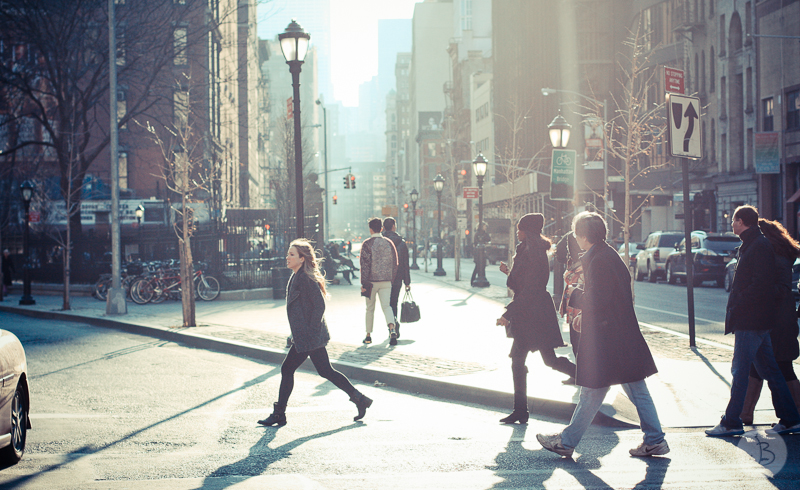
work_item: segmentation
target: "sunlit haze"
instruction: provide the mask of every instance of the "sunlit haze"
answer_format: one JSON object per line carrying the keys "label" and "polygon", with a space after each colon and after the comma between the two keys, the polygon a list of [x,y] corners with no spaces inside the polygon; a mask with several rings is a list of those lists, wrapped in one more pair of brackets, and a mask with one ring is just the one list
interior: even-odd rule
{"label": "sunlit haze", "polygon": [[[415,0],[330,0],[330,28],[331,76],[335,98],[348,106],[358,106],[358,84],[368,81],[378,73],[378,19],[410,19],[413,15]],[[271,39],[280,32],[265,32],[264,27],[266,18],[291,16],[290,11],[293,0],[273,0],[259,4],[259,37]],[[298,22],[304,26],[309,23],[298,17]],[[312,45],[315,41],[314,32],[310,32]],[[285,26],[291,20],[288,18],[280,24]]]}

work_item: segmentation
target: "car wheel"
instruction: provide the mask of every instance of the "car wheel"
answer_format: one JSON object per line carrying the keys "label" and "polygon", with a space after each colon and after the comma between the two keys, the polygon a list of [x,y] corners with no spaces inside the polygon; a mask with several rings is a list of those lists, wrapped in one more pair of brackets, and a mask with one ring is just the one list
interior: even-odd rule
{"label": "car wheel", "polygon": [[11,440],[9,445],[0,451],[0,461],[6,465],[12,465],[18,463],[23,456],[25,449],[28,424],[28,409],[23,388],[18,384],[12,400],[11,409]]}
{"label": "car wheel", "polygon": [[635,268],[635,280],[638,281],[643,281],[644,277],[644,276],[639,270],[638,265],[636,265]]}
{"label": "car wheel", "polygon": [[667,282],[670,284],[676,284],[677,279],[674,274],[672,268],[672,266],[669,262],[666,267],[666,274]]}
{"label": "car wheel", "polygon": [[726,273],[725,277],[724,278],[724,288],[726,292],[730,292],[732,285],[733,278],[731,273]]}
{"label": "car wheel", "polygon": [[648,267],[648,271],[647,278],[648,282],[652,283],[656,283],[657,282],[657,278],[656,271]]}

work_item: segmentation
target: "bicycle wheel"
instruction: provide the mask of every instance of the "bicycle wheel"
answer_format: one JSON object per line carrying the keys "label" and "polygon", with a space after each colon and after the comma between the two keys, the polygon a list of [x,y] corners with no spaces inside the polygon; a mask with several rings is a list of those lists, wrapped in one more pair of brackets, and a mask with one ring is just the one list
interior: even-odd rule
{"label": "bicycle wheel", "polygon": [[146,304],[153,298],[154,292],[153,285],[154,287],[154,280],[143,278],[136,281],[131,287],[131,299],[138,304]]}
{"label": "bicycle wheel", "polygon": [[101,277],[95,285],[94,288],[94,295],[98,300],[105,301],[107,298],[108,290],[111,286],[112,277]]}
{"label": "bicycle wheel", "polygon": [[220,292],[220,288],[218,280],[211,276],[201,275],[196,284],[197,293],[200,298],[205,301],[211,301],[217,298]]}
{"label": "bicycle wheel", "polygon": [[126,301],[132,301],[131,290],[133,285],[139,277],[135,276],[127,276],[123,278],[121,284],[126,293]]}
{"label": "bicycle wheel", "polygon": [[169,291],[166,284],[160,279],[155,282],[153,289],[153,296],[150,302],[157,304],[165,301],[169,296]]}

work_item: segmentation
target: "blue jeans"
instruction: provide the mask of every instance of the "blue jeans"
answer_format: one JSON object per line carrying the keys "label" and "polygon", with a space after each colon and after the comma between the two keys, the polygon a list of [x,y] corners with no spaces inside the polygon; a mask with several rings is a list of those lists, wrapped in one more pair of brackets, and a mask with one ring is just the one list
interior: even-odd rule
{"label": "blue jeans", "polygon": [[768,382],[776,414],[784,426],[789,427],[800,424],[800,417],[788,387],[775,359],[769,331],[759,331],[744,330],[735,332],[735,343],[731,370],[733,378],[731,389],[731,396],[722,421],[723,426],[730,429],[737,429],[742,428],[742,421],[740,417],[745,400],[748,383],[750,364],[754,365],[760,376]]}
{"label": "blue jeans", "polygon": [[[591,424],[601,405],[610,387],[594,388],[581,387],[578,403],[569,424],[561,433],[561,441],[565,448],[574,449],[580,441],[585,432]],[[631,383],[622,384],[623,389],[630,400],[636,407],[642,429],[644,433],[644,444],[654,445],[663,441],[665,435],[661,428],[656,409],[644,380]]]}

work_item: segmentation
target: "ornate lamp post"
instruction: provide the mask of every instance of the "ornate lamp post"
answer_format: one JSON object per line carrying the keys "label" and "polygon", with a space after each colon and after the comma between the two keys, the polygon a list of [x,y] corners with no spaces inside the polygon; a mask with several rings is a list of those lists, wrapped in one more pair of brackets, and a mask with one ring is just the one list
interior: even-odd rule
{"label": "ornate lamp post", "polygon": [[[565,149],[570,137],[571,126],[561,114],[561,110],[548,126],[549,133],[552,145],[555,149]],[[554,296],[559,302],[563,292],[563,265],[558,261],[554,261],[553,273]],[[557,201],[556,206],[557,232],[559,241],[564,232],[563,227],[563,218],[564,210],[562,204],[563,201]]]}
{"label": "ornate lamp post", "polygon": [[437,268],[434,272],[434,276],[445,276],[446,273],[442,266],[443,254],[442,247],[441,226],[442,222],[441,207],[441,196],[445,181],[444,177],[440,174],[437,174],[433,181],[435,189],[437,193],[438,211],[438,229],[437,252]]}
{"label": "ornate lamp post", "polygon": [[292,76],[293,94],[294,142],[294,161],[296,190],[295,194],[296,204],[296,237],[300,238],[305,235],[304,226],[303,192],[303,165],[302,152],[300,98],[300,83],[299,78],[304,60],[307,53],[310,37],[293,18],[285,31],[278,36],[283,54],[287,63],[290,67],[290,72]]}
{"label": "ornate lamp post", "polygon": [[490,285],[485,276],[485,268],[486,264],[485,251],[485,244],[481,233],[483,224],[483,203],[482,190],[484,178],[486,174],[488,163],[480,152],[473,162],[473,169],[477,179],[479,190],[479,217],[478,232],[475,233],[475,240],[479,241],[475,245],[474,249],[476,255],[475,259],[476,261],[474,279],[471,284],[474,287],[489,287]]}
{"label": "ornate lamp post", "polygon": [[420,269],[417,263],[417,248],[416,237],[416,206],[419,196],[417,189],[413,189],[410,194],[410,199],[411,197],[413,211],[412,214],[413,244],[413,262],[409,269],[416,270]]}
{"label": "ornate lamp post", "polygon": [[20,305],[33,305],[36,303],[31,294],[30,267],[31,264],[29,252],[29,231],[30,215],[29,210],[34,188],[33,184],[27,180],[20,185],[21,195],[24,206],[25,218],[25,227],[23,235],[23,245],[25,261],[23,268],[23,294],[19,302]]}

